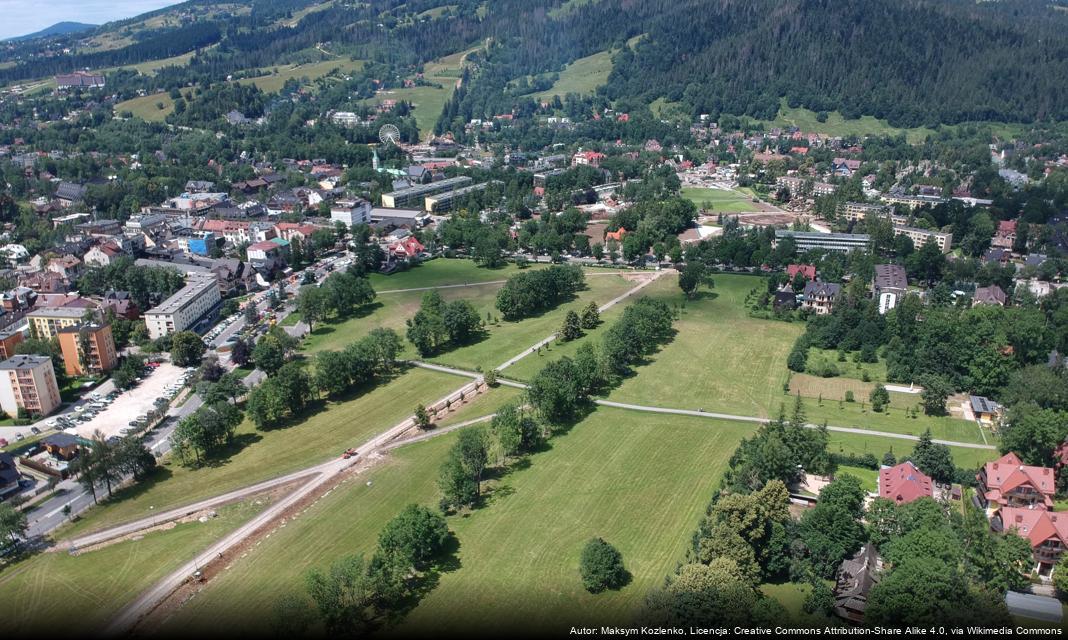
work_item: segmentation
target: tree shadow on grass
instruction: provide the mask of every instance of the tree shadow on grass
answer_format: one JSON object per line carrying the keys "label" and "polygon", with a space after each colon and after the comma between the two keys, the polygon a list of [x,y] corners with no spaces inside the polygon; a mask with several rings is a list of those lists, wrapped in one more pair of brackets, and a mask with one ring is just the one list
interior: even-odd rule
{"label": "tree shadow on grass", "polygon": [[458,554],[460,547],[460,540],[451,532],[442,549],[430,562],[428,566],[422,567],[420,572],[410,579],[408,594],[389,611],[388,620],[392,623],[398,622],[418,606],[418,604],[438,586],[442,575],[454,572],[463,567]]}
{"label": "tree shadow on grass", "polygon": [[235,455],[239,453],[249,446],[261,440],[262,436],[257,433],[243,433],[235,435],[231,442],[201,460],[200,467],[215,468],[225,466],[231,459]]}
{"label": "tree shadow on grass", "polygon": [[154,471],[146,477],[114,492],[111,497],[107,497],[105,488],[102,492],[98,489],[99,504],[113,505],[138,498],[147,493],[160,484],[169,481],[173,475],[173,471],[167,466],[160,465],[156,467]]}

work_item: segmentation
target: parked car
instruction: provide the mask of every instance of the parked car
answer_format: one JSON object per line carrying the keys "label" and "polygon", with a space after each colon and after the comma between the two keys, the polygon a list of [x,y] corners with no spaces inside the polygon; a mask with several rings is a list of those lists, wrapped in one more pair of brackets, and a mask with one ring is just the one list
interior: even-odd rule
{"label": "parked car", "polygon": [[33,434],[38,435],[42,432],[40,430],[38,427],[34,426],[30,429]]}

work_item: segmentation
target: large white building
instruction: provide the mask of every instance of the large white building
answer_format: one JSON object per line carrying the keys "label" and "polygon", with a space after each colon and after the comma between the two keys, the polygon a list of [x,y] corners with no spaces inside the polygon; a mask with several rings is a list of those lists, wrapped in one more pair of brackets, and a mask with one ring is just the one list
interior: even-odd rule
{"label": "large white building", "polygon": [[0,406],[6,414],[13,417],[17,416],[20,408],[25,410],[29,415],[40,416],[48,415],[60,405],[61,399],[51,358],[47,356],[33,355],[16,355],[0,363]]}
{"label": "large white building", "polygon": [[796,252],[800,254],[809,250],[818,249],[834,252],[847,253],[858,250],[863,251],[869,250],[871,246],[871,239],[869,235],[865,234],[798,232],[787,230],[775,230],[775,244],[790,237],[795,242]]}
{"label": "large white building", "polygon": [[372,207],[368,201],[362,199],[358,199],[354,201],[335,203],[331,208],[331,220],[342,222],[347,227],[351,227],[355,224],[370,224]]}
{"label": "large white building", "polygon": [[173,295],[144,314],[149,336],[154,339],[191,328],[214,309],[222,301],[217,277],[213,274],[194,274],[189,276],[185,286]]}
{"label": "large white building", "polygon": [[952,234],[924,229],[894,225],[893,230],[895,236],[908,236],[917,250],[926,243],[928,239],[932,239],[941,251],[943,253],[949,253],[952,243]]}

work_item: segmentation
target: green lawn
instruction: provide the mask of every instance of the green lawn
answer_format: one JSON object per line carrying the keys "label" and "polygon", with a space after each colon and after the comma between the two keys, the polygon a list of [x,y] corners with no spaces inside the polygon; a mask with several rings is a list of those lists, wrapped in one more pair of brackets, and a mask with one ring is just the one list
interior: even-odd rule
{"label": "green lawn", "polygon": [[[525,399],[525,391],[516,388],[500,385],[477,396],[463,405],[463,409],[451,413],[443,419],[435,422],[435,428],[446,428],[459,423],[495,413],[499,408],[510,403]],[[457,376],[458,381],[463,380]]]}
{"label": "green lawn", "polygon": [[434,126],[446,102],[455,88],[456,78],[427,78],[430,82],[435,82],[442,86],[420,86],[389,89],[368,100],[368,104],[378,104],[386,100],[403,101],[410,102],[414,105],[412,111],[421,135],[428,136],[432,135]]}
{"label": "green lawn", "polygon": [[[862,455],[870,453],[876,456],[880,461],[887,451],[892,451],[898,459],[902,458],[910,454],[914,448],[915,442],[892,438],[835,432],[830,432],[829,437],[828,451],[836,453]],[[997,451],[959,447],[949,447],[956,466],[969,469],[976,468],[986,462],[1000,457]]]}
{"label": "green lawn", "polygon": [[664,277],[645,291],[672,304],[686,304],[674,325],[678,332],[673,341],[651,357],[649,363],[638,368],[638,374],[622,383],[608,398],[614,401],[678,408],[699,409],[765,417],[776,415],[783,399],[782,385],[786,377],[785,360],[803,325],[749,318],[743,302],[751,289],[765,290],[763,278],[737,275],[715,274],[715,289],[696,300],[685,301],[674,277]]}
{"label": "green lawn", "polygon": [[[490,269],[481,267],[471,260],[465,259],[457,259],[437,258],[417,265],[407,270],[385,275],[376,272],[370,276],[370,282],[376,291],[381,291],[451,285],[505,280],[520,270],[512,263],[500,268]],[[531,269],[540,267],[531,264]]]}
{"label": "green lawn", "polygon": [[[400,625],[399,632],[457,631],[477,623],[481,632],[512,629],[561,631],[573,624],[624,624],[641,605],[649,589],[661,583],[683,556],[691,534],[715,488],[731,452],[752,426],[689,418],[649,416],[602,408],[552,441],[550,450],[531,456],[529,466],[511,471],[492,486],[484,508],[448,520],[460,544],[455,564]],[[169,630],[211,630],[221,623],[246,625],[250,632],[263,631],[278,596],[300,590],[303,572],[350,553],[369,553],[383,524],[408,503],[436,504],[438,467],[455,436],[451,435],[395,450],[390,461],[310,507],[307,513],[249,552],[170,620]],[[578,557],[584,542],[599,535],[618,547],[634,580],[620,591],[591,595],[583,591],[578,574]]]}
{"label": "green lawn", "polygon": [[[816,112],[802,108],[789,108],[784,98],[781,103],[779,112],[775,120],[763,123],[768,127],[798,126],[805,133],[819,133],[834,137],[844,137],[853,135],[862,137],[867,135],[880,136],[894,136],[904,133],[909,143],[914,144],[922,143],[928,135],[936,134],[934,130],[926,127],[908,128],[901,128],[890,125],[887,121],[870,116],[863,116],[857,119],[846,119],[837,111],[828,112],[826,122],[818,122]],[[990,127],[994,133],[1002,137],[1009,138],[1019,134],[1022,126],[1002,123],[978,123],[979,126]]]}
{"label": "green lawn", "polygon": [[[868,397],[857,395],[854,403],[824,399],[821,406],[817,398],[804,398],[806,414],[810,422],[827,423],[834,426],[853,427],[919,436],[929,428],[935,438],[961,442],[985,443],[979,427],[973,422],[947,416],[941,417],[923,415],[919,395],[890,392],[891,404],[882,412],[874,412],[868,402]],[[788,412],[792,409],[794,398],[783,395],[782,400],[785,404]],[[906,416],[906,408],[917,407],[917,418]],[[991,434],[986,434],[986,443],[996,444],[996,438]]]}
{"label": "green lawn", "polygon": [[365,63],[361,60],[353,60],[345,58],[339,58],[312,63],[280,66],[275,74],[274,69],[262,69],[264,75],[238,80],[242,84],[253,84],[266,93],[272,93],[280,91],[287,80],[294,79],[302,81],[305,77],[309,83],[336,70],[342,74],[351,73],[362,69]]}
{"label": "green lawn", "polygon": [[867,491],[874,492],[878,490],[878,471],[862,467],[843,465],[837,467],[836,476],[849,475],[855,476],[862,481],[863,488]]}
{"label": "green lawn", "polygon": [[834,350],[826,350],[813,347],[809,350],[808,359],[810,365],[822,358],[837,367],[841,377],[862,380],[864,372],[868,372],[869,380],[873,382],[887,382],[886,361],[882,360],[874,363],[854,362],[854,357],[858,352],[850,352],[846,354],[846,361],[841,363],[838,359],[838,352]]}
{"label": "green lawn", "polygon": [[191,558],[209,544],[248,520],[266,506],[265,497],[220,508],[217,517],[205,523],[195,521],[177,525],[172,529],[145,534],[143,538],[119,543],[75,556],[61,551],[40,553],[0,570],[0,616],[10,637],[26,637],[42,631],[63,636],[85,636],[100,632],[112,616],[144,590]]}
{"label": "green lawn", "polygon": [[557,80],[548,90],[532,95],[533,100],[551,99],[554,95],[562,97],[569,93],[586,94],[592,94],[597,87],[606,83],[613,66],[610,52],[602,51],[589,56],[578,59],[568,65],[561,71]]}
{"label": "green lawn", "polygon": [[375,434],[385,430],[411,415],[418,403],[429,404],[463,385],[464,381],[456,376],[412,368],[392,381],[347,401],[329,404],[327,408],[290,427],[259,431],[247,419],[238,429],[237,440],[243,445],[227,460],[196,469],[185,467],[172,460],[167,463],[157,479],[135,485],[118,499],[90,510],[84,519],[59,533],[63,538],[149,515],[151,506],[157,510],[190,502],[288,473],[329,459],[348,447],[357,446]]}
{"label": "green lawn", "polygon": [[710,210],[714,213],[742,213],[759,211],[750,197],[735,191],[722,189],[693,187],[684,187],[681,191],[682,197],[690,200],[700,208],[706,207],[706,203],[711,205]]}
{"label": "green lawn", "polygon": [[[587,289],[579,293],[577,298],[539,316],[515,322],[498,321],[487,326],[488,335],[479,342],[443,353],[428,359],[433,362],[473,370],[481,366],[485,371],[497,366],[556,331],[569,309],[579,310],[591,301],[603,304],[637,285],[621,276],[592,269],[587,271]],[[500,317],[495,305],[496,295],[504,280],[516,270],[514,266],[493,270],[478,269],[470,261],[451,261],[437,260],[402,274],[371,278],[376,291],[481,282],[496,283],[469,287],[443,289],[439,292],[446,301],[465,299],[473,304],[483,319],[489,314],[492,320]],[[380,294],[369,314],[340,322],[320,324],[305,340],[303,349],[309,353],[324,350],[339,350],[378,327],[392,328],[403,336],[407,319],[415,315],[425,291],[405,291]],[[415,358],[419,355],[406,340],[403,357]]]}
{"label": "green lawn", "polygon": [[[132,112],[133,116],[149,122],[161,122],[174,111],[174,100],[165,92],[130,99],[116,104],[115,109],[115,114],[121,114],[126,111]],[[162,110],[158,105],[163,105]]]}

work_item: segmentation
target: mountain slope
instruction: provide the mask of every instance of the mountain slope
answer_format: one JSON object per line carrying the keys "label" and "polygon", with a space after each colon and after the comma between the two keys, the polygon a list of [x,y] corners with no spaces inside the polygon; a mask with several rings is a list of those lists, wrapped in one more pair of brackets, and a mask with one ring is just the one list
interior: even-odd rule
{"label": "mountain slope", "polygon": [[32,33],[7,39],[7,41],[21,41],[44,37],[73,34],[95,29],[98,25],[76,22],[64,21],[59,22],[39,31]]}

